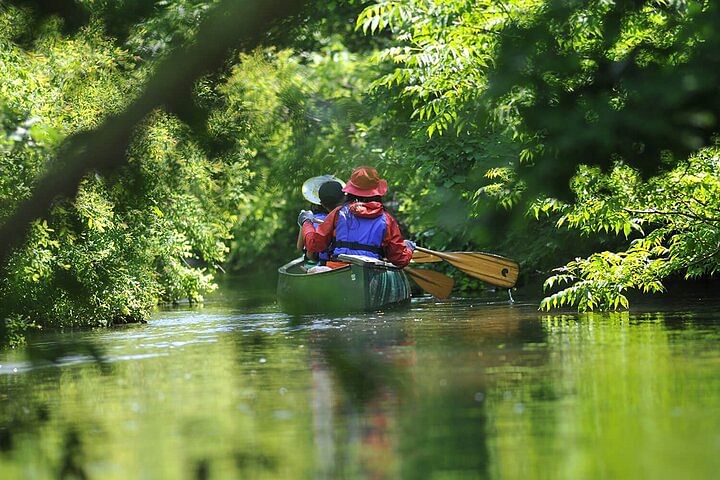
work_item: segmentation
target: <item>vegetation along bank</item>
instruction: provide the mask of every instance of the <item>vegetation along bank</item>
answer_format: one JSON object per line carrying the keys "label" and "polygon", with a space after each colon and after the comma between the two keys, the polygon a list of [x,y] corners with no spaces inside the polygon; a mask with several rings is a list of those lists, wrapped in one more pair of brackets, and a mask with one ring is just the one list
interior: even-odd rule
{"label": "vegetation along bank", "polygon": [[[227,46],[221,62],[196,73],[181,69],[191,61],[172,55],[204,42],[205,23],[228,1],[100,2],[81,0],[56,9],[34,1],[7,1],[0,6],[0,221],[22,233],[22,241],[7,251],[0,280],[3,337],[17,342],[28,329],[99,326],[145,319],[158,302],[198,301],[213,288],[217,272],[278,264],[288,259],[296,235],[295,215],[304,203],[298,187],[305,178],[327,172],[347,177],[354,166],[368,163],[387,173],[391,201],[408,237],[437,250],[484,250],[519,260],[526,279],[548,279],[543,308],[570,306],[583,310],[627,308],[627,292],[660,292],[667,277],[713,275],[720,253],[717,132],[720,109],[718,56],[720,7],[712,2],[587,2],[579,6],[552,1],[420,1],[368,3],[354,0],[310,2],[288,15],[254,13],[262,33]],[[110,168],[98,158],[65,195],[54,196],[28,227],[14,216],[47,173],[70,171],[90,134],[123,117],[159,81],[171,70],[183,71],[193,86],[189,95],[155,105],[130,130],[119,161]],[[478,288],[478,284],[462,281],[461,292]]]}

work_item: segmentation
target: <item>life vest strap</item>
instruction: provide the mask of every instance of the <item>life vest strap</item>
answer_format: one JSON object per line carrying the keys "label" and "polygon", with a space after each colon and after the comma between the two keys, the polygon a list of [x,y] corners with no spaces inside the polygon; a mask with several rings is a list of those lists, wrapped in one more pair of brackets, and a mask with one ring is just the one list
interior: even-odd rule
{"label": "life vest strap", "polygon": [[361,243],[357,242],[341,241],[336,240],[333,246],[336,248],[346,248],[354,250],[362,250],[367,251],[378,254],[378,255],[382,255],[383,251],[381,247]]}

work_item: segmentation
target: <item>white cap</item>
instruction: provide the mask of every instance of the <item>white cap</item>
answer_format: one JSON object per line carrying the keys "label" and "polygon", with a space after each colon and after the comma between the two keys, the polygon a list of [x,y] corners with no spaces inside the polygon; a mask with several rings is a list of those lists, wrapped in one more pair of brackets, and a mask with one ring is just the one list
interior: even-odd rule
{"label": "white cap", "polygon": [[341,184],[344,189],[346,183],[333,175],[327,174],[326,175],[318,176],[307,179],[302,186],[302,191],[303,197],[311,203],[319,206],[321,203],[319,196],[319,192],[320,186],[329,181],[335,181]]}

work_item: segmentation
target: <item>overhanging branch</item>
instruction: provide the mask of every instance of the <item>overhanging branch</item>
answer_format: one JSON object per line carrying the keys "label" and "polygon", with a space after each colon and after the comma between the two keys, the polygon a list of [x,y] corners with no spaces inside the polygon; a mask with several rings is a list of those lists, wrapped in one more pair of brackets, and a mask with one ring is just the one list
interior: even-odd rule
{"label": "overhanging branch", "polygon": [[60,150],[54,167],[38,181],[30,198],[20,204],[14,213],[0,228],[0,262],[5,263],[13,249],[24,239],[30,223],[48,212],[55,198],[74,196],[83,177],[90,169],[109,173],[127,162],[126,152],[133,129],[155,108],[164,108],[170,111],[179,111],[191,98],[193,84],[202,74],[221,67],[231,48],[240,46],[251,48],[259,44],[272,21],[297,13],[304,2],[299,0],[259,0],[249,1],[225,0],[216,6],[200,26],[194,39],[185,46],[176,50],[160,63],[154,76],[149,80],[143,94],[118,115],[110,117],[96,130],[71,136]]}

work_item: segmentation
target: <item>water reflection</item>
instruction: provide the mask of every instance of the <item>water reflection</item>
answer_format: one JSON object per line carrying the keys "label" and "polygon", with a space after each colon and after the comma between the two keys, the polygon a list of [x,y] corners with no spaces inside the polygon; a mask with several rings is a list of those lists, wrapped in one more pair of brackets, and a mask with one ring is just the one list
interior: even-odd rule
{"label": "water reflection", "polygon": [[394,420],[397,416],[399,399],[402,395],[408,361],[406,347],[409,343],[401,329],[391,326],[385,329],[358,332],[350,337],[343,331],[330,330],[313,332],[310,336],[311,352],[313,426],[317,464],[316,478],[397,478],[397,442],[398,434]]}
{"label": "water reflection", "polygon": [[0,478],[373,478],[710,478],[719,467],[720,393],[719,316],[711,306],[687,306],[681,311],[602,315],[540,315],[532,305],[419,301],[402,311],[342,317],[289,317],[274,311],[272,305],[252,307],[228,297],[199,308],[163,311],[145,326],[37,339],[25,350],[0,352]]}

